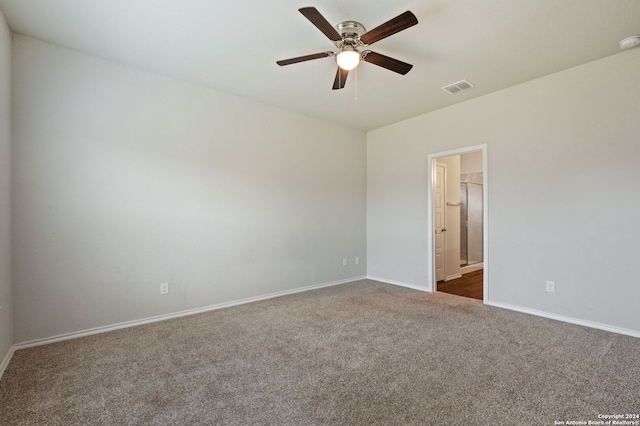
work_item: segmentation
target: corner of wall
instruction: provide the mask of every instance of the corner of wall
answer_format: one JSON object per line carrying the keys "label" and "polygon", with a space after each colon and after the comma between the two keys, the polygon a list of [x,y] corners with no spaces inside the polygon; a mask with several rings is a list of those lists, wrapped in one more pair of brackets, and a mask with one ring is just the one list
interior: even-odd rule
{"label": "corner of wall", "polygon": [[13,295],[11,245],[11,147],[11,32],[0,10],[0,361],[0,379],[9,363],[14,351],[13,342]]}

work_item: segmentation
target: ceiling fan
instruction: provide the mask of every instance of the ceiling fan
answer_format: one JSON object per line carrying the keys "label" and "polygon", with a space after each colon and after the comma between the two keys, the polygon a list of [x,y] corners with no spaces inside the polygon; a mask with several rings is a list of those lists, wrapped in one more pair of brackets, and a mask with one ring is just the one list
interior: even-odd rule
{"label": "ceiling fan", "polygon": [[410,71],[413,65],[401,61],[369,50],[359,51],[358,48],[365,47],[417,24],[418,20],[412,12],[407,11],[369,31],[360,23],[355,21],[345,21],[333,26],[325,19],[315,7],[305,7],[298,10],[336,45],[340,52],[328,51],[277,61],[278,65],[283,66],[306,61],[328,57],[335,56],[338,67],[333,86],[333,90],[344,88],[349,71],[357,67],[361,60],[390,70],[403,75]]}

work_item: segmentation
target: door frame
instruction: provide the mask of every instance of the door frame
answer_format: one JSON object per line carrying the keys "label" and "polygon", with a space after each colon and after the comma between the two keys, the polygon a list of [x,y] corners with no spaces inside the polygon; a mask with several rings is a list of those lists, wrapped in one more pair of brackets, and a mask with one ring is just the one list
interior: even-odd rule
{"label": "door frame", "polygon": [[434,198],[435,194],[435,162],[440,158],[480,151],[482,152],[483,162],[483,264],[484,268],[483,279],[483,302],[486,303],[490,301],[489,277],[490,255],[488,248],[489,238],[488,179],[487,152],[487,143],[428,155],[427,176],[429,177],[427,198],[428,204],[428,226],[427,241],[428,247],[427,266],[429,273],[427,277],[427,287],[428,291],[433,292],[437,291],[437,284],[435,274],[435,224],[434,220],[435,212]]}

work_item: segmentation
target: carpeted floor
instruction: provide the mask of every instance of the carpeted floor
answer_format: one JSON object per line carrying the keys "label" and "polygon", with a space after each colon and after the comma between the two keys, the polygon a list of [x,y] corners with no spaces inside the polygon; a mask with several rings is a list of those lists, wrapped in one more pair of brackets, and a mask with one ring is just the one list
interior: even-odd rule
{"label": "carpeted floor", "polygon": [[560,421],[596,421],[599,415],[640,414],[640,339],[563,323],[483,305],[481,301],[440,293],[426,293],[366,280],[167,321],[17,351],[0,382],[0,425],[365,425],[553,425]]}

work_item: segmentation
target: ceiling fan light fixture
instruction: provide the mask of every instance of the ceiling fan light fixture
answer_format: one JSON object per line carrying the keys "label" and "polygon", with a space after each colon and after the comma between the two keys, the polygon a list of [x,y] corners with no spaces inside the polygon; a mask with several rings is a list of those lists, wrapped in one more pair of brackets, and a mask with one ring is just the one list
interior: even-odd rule
{"label": "ceiling fan light fixture", "polygon": [[337,54],[336,59],[338,66],[344,70],[348,71],[353,69],[357,67],[360,61],[360,52],[356,49],[350,46],[346,46],[342,48],[341,52]]}
{"label": "ceiling fan light fixture", "polygon": [[367,50],[361,53],[357,48],[363,48],[413,26],[417,24],[418,20],[412,12],[407,11],[368,31],[363,25],[355,21],[347,21],[341,22],[334,27],[322,15],[315,7],[304,7],[297,10],[306,18],[332,42],[339,51],[336,53],[329,51],[275,61],[279,66],[283,66],[311,60],[334,56],[338,67],[332,90],[343,89],[350,70],[357,69],[361,60],[394,72],[404,75],[412,69],[412,65],[384,55]]}

